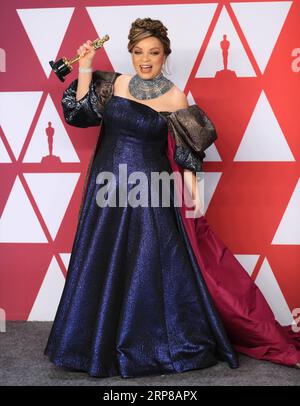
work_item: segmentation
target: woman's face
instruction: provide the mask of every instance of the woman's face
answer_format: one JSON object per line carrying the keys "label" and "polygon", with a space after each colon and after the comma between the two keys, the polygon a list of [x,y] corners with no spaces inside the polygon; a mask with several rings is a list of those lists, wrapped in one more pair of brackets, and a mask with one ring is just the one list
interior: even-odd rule
{"label": "woman's face", "polygon": [[143,79],[151,79],[157,77],[161,72],[162,66],[165,60],[165,56],[163,46],[161,42],[158,38],[153,36],[144,39],[138,42],[132,50],[132,61],[137,74]]}

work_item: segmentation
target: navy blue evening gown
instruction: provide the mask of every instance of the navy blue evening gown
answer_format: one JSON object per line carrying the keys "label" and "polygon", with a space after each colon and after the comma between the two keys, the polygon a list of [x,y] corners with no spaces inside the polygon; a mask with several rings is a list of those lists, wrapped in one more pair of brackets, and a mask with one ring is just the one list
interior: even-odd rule
{"label": "navy blue evening gown", "polygon": [[[127,176],[136,171],[143,171],[149,181],[151,172],[172,172],[166,153],[168,129],[165,118],[153,109],[136,101],[113,95],[105,106],[102,123],[104,130],[99,149],[95,157],[87,184],[87,190],[75,237],[64,289],[46,347],[44,352],[55,365],[83,371],[94,377],[118,376],[127,377],[177,372],[208,367],[216,364],[219,360],[227,362],[232,369],[238,367],[238,360],[198,269],[181,220],[178,208],[174,206],[174,197],[171,191],[171,207],[131,206],[119,207],[117,194],[117,207],[99,207],[96,199],[98,191],[102,186],[98,174],[104,171],[112,172],[116,178],[118,191],[122,185],[119,180],[119,164],[127,164]],[[126,184],[128,191],[137,184]],[[161,189],[154,192],[161,196]],[[148,186],[150,199],[150,181]]]}

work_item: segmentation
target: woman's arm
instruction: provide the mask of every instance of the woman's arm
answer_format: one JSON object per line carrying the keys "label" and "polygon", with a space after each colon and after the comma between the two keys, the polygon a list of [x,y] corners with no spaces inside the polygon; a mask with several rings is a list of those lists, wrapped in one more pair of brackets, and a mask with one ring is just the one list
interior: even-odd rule
{"label": "woman's arm", "polygon": [[100,126],[102,119],[102,113],[101,106],[99,102],[99,96],[96,92],[96,86],[97,72],[92,72],[92,61],[95,54],[95,49],[91,46],[92,41],[88,41],[78,48],[77,52],[81,57],[79,60],[79,69],[78,78],[74,80],[64,92],[61,102],[63,109],[65,121],[70,125],[82,128],[93,126]]}
{"label": "woman's arm", "polygon": [[193,209],[191,209],[193,214],[191,217],[200,217],[202,214],[203,206],[201,198],[199,184],[196,177],[195,173],[187,169],[184,169],[184,182],[193,201],[194,205]]}
{"label": "woman's arm", "polygon": [[[96,50],[93,48],[91,39],[86,42],[77,49],[77,52],[80,56],[79,62],[79,66],[78,81],[76,95],[76,101],[78,101],[86,95],[89,90],[90,85],[92,78],[92,62],[95,55]],[[87,69],[85,70],[90,70],[90,72],[81,72],[79,68]]]}

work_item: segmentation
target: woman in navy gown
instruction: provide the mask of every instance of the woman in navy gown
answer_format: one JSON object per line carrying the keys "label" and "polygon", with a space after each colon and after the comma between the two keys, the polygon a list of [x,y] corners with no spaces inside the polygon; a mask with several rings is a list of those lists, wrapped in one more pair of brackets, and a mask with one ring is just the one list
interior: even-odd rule
{"label": "woman in navy gown", "polygon": [[[90,376],[101,377],[120,375],[126,377],[178,372],[209,367],[223,360],[232,368],[238,368],[237,350],[254,357],[295,366],[300,360],[300,347],[281,330],[263,297],[256,294],[256,300],[260,300],[260,310],[272,327],[278,334],[278,339],[270,343],[264,330],[262,334],[264,351],[260,351],[262,344],[241,339],[240,326],[234,325],[226,310],[233,306],[223,302],[221,307],[206,268],[201,251],[207,247],[206,253],[214,264],[218,263],[221,272],[222,263],[216,252],[210,252],[212,234],[201,212],[200,198],[194,175],[202,169],[204,151],[216,138],[215,130],[210,120],[197,105],[188,106],[185,95],[162,73],[163,64],[171,51],[166,27],[158,20],[147,18],[135,20],[131,27],[128,46],[136,73],[133,77],[111,72],[92,71],[92,63],[95,53],[89,41],[77,50],[81,54],[79,76],[64,92],[62,103],[66,122],[77,127],[101,126],[99,137],[88,171],[65,285],[48,341],[44,352],[55,365],[88,372]],[[182,207],[175,205],[175,183],[170,182],[170,205],[162,204],[162,189],[150,183],[151,174],[156,172],[170,175],[175,169],[193,174],[186,185],[194,202],[194,218],[187,220]],[[126,183],[127,194],[133,196],[138,183],[127,182],[127,176],[143,173],[148,182],[143,182],[136,197],[146,196],[142,204],[120,204],[120,192]],[[237,263],[227,247],[223,247],[223,256],[231,261],[234,277],[238,271],[240,280],[254,291],[256,287]],[[116,206],[99,204],[113,189],[116,193]],[[106,188],[104,178],[107,173],[114,175],[115,183],[110,183],[111,188]],[[159,204],[155,206],[152,202],[153,195],[158,197]],[[247,319],[249,329],[258,321]],[[200,249],[198,244],[205,234],[207,238]],[[123,181],[120,172],[124,170],[127,174]],[[198,234],[205,226],[207,233]],[[218,284],[225,279],[218,275]],[[221,247],[222,242],[212,235]],[[237,305],[236,316],[241,311]],[[196,122],[198,132],[194,132]]]}

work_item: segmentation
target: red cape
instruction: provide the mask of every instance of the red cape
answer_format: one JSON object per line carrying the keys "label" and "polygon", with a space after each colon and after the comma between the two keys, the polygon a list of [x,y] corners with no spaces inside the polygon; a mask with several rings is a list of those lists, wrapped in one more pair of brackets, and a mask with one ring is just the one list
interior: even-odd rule
{"label": "red cape", "polygon": [[[184,205],[183,188],[177,189],[177,193],[182,193],[182,204],[180,208],[180,214],[190,243],[202,275],[231,342],[236,351],[258,359],[266,360],[285,365],[292,366],[300,362],[300,332],[294,332],[291,326],[282,326],[277,322],[269,305],[261,292],[254,282],[229,249],[211,229],[204,215],[197,218],[187,218],[184,211],[192,209]],[[167,156],[173,171],[178,171],[183,175],[183,169],[174,160],[175,140],[169,130],[168,137],[168,143]]]}

